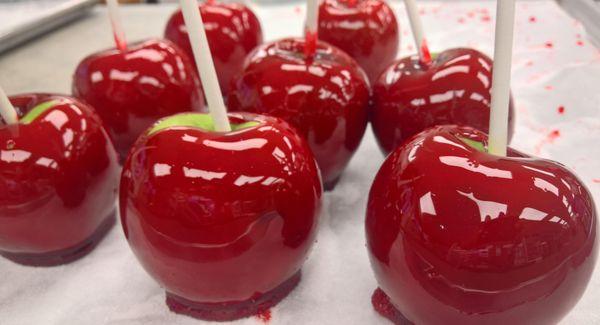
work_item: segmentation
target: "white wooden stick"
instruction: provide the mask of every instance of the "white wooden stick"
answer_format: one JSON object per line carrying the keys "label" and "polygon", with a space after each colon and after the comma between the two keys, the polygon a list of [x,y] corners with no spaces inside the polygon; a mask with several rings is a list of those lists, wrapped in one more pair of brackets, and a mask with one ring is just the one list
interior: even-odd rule
{"label": "white wooden stick", "polygon": [[319,0],[307,0],[306,24],[306,31],[313,34],[313,35],[317,35],[318,27],[319,5]]}
{"label": "white wooden stick", "polygon": [[409,19],[414,40],[419,56],[423,62],[427,62],[431,60],[428,48],[425,40],[421,18],[420,18],[417,5],[415,0],[406,0],[404,1],[407,13]]}
{"label": "white wooden stick", "polygon": [[232,131],[227,115],[227,110],[224,103],[212,57],[201,15],[196,0],[180,0],[181,7],[197,67],[202,83],[210,114],[215,124],[215,131],[226,132]]}
{"label": "white wooden stick", "polygon": [[507,149],[508,121],[509,112],[510,88],[513,38],[514,30],[515,0],[497,0],[497,18],[495,36],[495,46],[491,96],[491,105],[488,149],[489,153],[506,157]]}
{"label": "white wooden stick", "polygon": [[0,115],[3,119],[6,124],[14,124],[18,123],[18,116],[16,110],[11,103],[8,97],[1,86],[0,89]]}
{"label": "white wooden stick", "polygon": [[122,26],[122,22],[119,11],[119,7],[118,0],[106,0],[109,16],[112,28],[115,41],[117,48],[121,50],[125,50],[127,46],[124,30]]}

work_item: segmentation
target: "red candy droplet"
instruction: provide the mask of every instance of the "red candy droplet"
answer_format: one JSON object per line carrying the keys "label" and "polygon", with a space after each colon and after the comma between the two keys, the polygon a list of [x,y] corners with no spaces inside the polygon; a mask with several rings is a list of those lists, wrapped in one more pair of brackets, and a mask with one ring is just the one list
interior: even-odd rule
{"label": "red candy droplet", "polygon": [[529,16],[529,22],[533,23],[537,22],[537,18],[535,16],[531,16],[530,18]]}
{"label": "red candy droplet", "polygon": [[424,38],[420,47],[421,48],[421,52],[423,56],[422,58],[425,63],[430,63],[432,59],[427,43],[426,39]]}
{"label": "red candy droplet", "polygon": [[548,48],[553,48],[554,46],[554,44],[550,41],[549,41],[545,43],[545,47]]}
{"label": "red candy droplet", "polygon": [[564,114],[565,110],[565,107],[563,106],[559,106],[558,109],[558,113],[560,114]]}
{"label": "red candy droplet", "polygon": [[264,323],[268,323],[271,319],[272,318],[270,309],[265,309],[267,310],[261,310],[257,313],[256,317]]}
{"label": "red candy droplet", "polygon": [[584,46],[584,42],[581,40],[579,40],[575,43],[579,46]]}
{"label": "red candy droplet", "polygon": [[308,30],[306,30],[305,37],[306,40],[305,45],[304,53],[306,57],[311,57],[315,54],[317,45],[317,41],[318,41],[316,33]]}

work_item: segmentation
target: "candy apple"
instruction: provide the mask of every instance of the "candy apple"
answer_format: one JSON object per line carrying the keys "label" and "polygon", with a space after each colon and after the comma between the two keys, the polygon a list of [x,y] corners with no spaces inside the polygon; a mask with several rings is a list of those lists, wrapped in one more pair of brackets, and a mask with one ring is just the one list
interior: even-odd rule
{"label": "candy apple", "polygon": [[132,250],[148,273],[167,291],[167,303],[172,311],[208,320],[231,320],[249,316],[268,308],[284,298],[300,280],[300,269],[315,238],[321,202],[322,190],[317,166],[309,147],[286,122],[275,118],[250,114],[228,114],[233,130],[229,132],[215,132],[211,117],[197,113],[182,113],[159,121],[138,140],[124,167],[121,180],[120,207],[123,228]]}
{"label": "candy apple", "polygon": [[323,42],[319,42],[314,56],[308,57],[303,54],[306,42],[302,39],[284,39],[279,41],[259,46],[248,58],[243,72],[235,79],[228,100],[228,106],[231,111],[245,111],[276,116],[284,119],[297,129],[307,140],[316,158],[322,173],[326,189],[333,188],[361,141],[368,121],[368,110],[370,89],[365,74],[355,61],[342,51]]}
{"label": "candy apple", "polygon": [[18,263],[33,265],[52,265],[66,263],[80,257],[92,249],[114,222],[114,212],[118,181],[118,164],[115,150],[102,126],[102,122],[90,106],[70,97],[46,94],[25,94],[11,97],[10,101],[17,110],[20,120],[18,124],[0,126],[0,254]]}
{"label": "candy apple", "polygon": [[[393,64],[381,74],[373,89],[373,109],[371,117],[372,126],[381,150],[386,154],[414,135],[432,126],[446,124],[468,125],[488,133],[491,96],[492,62],[489,57],[473,49],[458,48],[441,52],[431,63],[422,63],[417,56],[401,59]],[[514,127],[512,100],[511,101],[509,124],[509,133],[511,137]]]}
{"label": "candy apple", "polygon": [[381,72],[391,64],[396,58],[400,41],[399,26],[392,9],[382,0],[325,0],[320,4],[318,32],[321,39],[343,50],[355,59],[362,67],[368,75],[371,81],[375,81]]}
{"label": "candy apple", "polygon": [[[209,0],[199,5],[213,59],[219,80],[221,90],[225,95],[229,91],[230,83],[233,76],[241,71],[245,57],[258,45],[262,43],[263,38],[260,23],[255,14],[246,6],[240,3],[223,3]],[[164,36],[178,45],[187,52],[190,58],[194,57],[189,40],[181,9],[172,15],[167,24]]]}
{"label": "candy apple", "polygon": [[373,268],[381,290],[374,295],[374,306],[385,315],[402,315],[415,324],[557,324],[581,297],[591,276],[597,257],[596,232],[596,209],[590,193],[576,176],[560,163],[528,156],[509,148],[507,158],[487,153],[487,135],[473,128],[453,126],[437,126],[420,133],[395,150],[386,160],[375,178],[369,197],[366,221],[367,244]]}
{"label": "candy apple", "polygon": [[199,80],[187,55],[170,41],[152,39],[128,46],[126,52],[115,49],[105,50],[87,57],[80,63],[75,72],[72,86],[74,95],[92,105],[101,117],[111,135],[121,159],[124,160],[131,147],[139,135],[159,118],[185,111],[201,111],[205,106]]}

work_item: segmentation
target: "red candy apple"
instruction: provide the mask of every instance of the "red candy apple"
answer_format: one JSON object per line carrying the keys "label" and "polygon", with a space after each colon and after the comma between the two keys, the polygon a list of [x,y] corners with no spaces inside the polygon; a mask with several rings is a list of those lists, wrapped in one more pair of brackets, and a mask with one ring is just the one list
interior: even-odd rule
{"label": "red candy apple", "polygon": [[[222,3],[210,0],[199,5],[213,59],[219,80],[221,90],[225,95],[229,90],[231,79],[242,70],[243,63],[246,55],[262,42],[262,31],[259,20],[251,10],[242,3]],[[190,58],[194,58],[181,10],[177,10],[171,17],[166,26],[165,37],[178,45],[187,52]]]}
{"label": "red candy apple", "polygon": [[325,0],[320,4],[318,30],[319,38],[343,50],[355,59],[362,67],[368,75],[370,79],[374,81],[384,69],[388,67],[396,58],[400,41],[399,26],[392,9],[382,0]]}
{"label": "red candy apple", "polygon": [[123,161],[129,150],[139,135],[159,118],[185,111],[201,111],[204,106],[203,96],[200,90],[199,80],[193,66],[187,56],[170,41],[153,39],[130,45],[126,51],[111,49],[94,54],[84,59],[77,68],[73,80],[73,93],[93,106],[101,117],[108,129],[115,143],[116,148]]}
{"label": "red candy apple", "polygon": [[[374,86],[373,107],[371,118],[373,129],[382,152],[387,154],[412,136],[432,126],[444,124],[454,124],[470,126],[488,133],[491,96],[492,62],[490,58],[478,51],[466,48],[458,48],[442,52],[430,63],[422,63],[418,57],[409,57],[399,60],[383,72]],[[509,139],[512,134],[514,126],[512,102],[511,100],[509,123]]]}
{"label": "red candy apple", "polygon": [[249,114],[228,114],[234,130],[226,133],[214,131],[212,120],[207,114],[183,113],[161,120],[138,140],[123,169],[120,196],[120,210],[125,234],[133,251],[143,266],[167,290],[167,303],[173,311],[208,320],[231,320],[252,315],[275,304],[294,288],[300,278],[300,269],[314,240],[321,203],[322,188],[315,160],[307,144],[287,123],[275,118]]}
{"label": "red candy apple", "polygon": [[0,126],[0,254],[18,263],[36,265],[50,265],[66,263],[81,256],[93,247],[114,222],[113,213],[117,196],[118,164],[115,150],[102,126],[102,122],[88,105],[69,97],[45,94],[27,94],[11,97],[10,100],[17,110],[20,120],[18,124]]}
{"label": "red candy apple", "polygon": [[486,153],[487,135],[473,128],[452,126],[438,126],[420,133],[395,150],[387,159],[377,175],[370,192],[366,221],[367,242],[373,268],[381,290],[374,295],[374,304],[379,311],[390,316],[394,308],[414,324],[557,324],[582,296],[593,270],[597,256],[596,233],[596,209],[590,193],[574,174],[559,163],[532,157],[510,149],[506,158]]}
{"label": "red candy apple", "polygon": [[258,47],[249,57],[242,74],[236,78],[228,99],[228,106],[231,111],[245,111],[276,116],[284,119],[297,129],[307,140],[318,162],[326,188],[331,189],[336,183],[361,141],[368,121],[369,87],[365,74],[353,59],[338,49],[323,42],[317,44],[316,55],[307,58],[304,54],[305,41],[301,39],[285,39]]}

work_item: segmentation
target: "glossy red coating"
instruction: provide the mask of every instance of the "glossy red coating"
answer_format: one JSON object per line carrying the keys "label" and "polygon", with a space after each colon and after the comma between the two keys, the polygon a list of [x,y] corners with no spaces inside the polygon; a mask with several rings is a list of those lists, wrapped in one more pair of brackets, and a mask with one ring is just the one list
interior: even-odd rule
{"label": "glossy red coating", "polygon": [[119,169],[115,150],[102,126],[102,122],[90,106],[70,97],[46,94],[25,94],[10,97],[11,103],[16,107],[20,119],[36,105],[53,100],[54,105],[29,124],[0,125],[0,253],[18,261],[22,260],[26,264],[60,264],[80,256],[81,250],[90,248],[90,239],[99,240],[101,230],[105,231],[114,211],[117,191]]}
{"label": "glossy red coating", "polygon": [[[487,133],[488,131],[491,96],[492,60],[484,54],[473,49],[459,48],[443,51],[428,65],[420,62],[418,57],[407,57],[396,62],[382,73],[373,89],[373,110],[371,116],[372,126],[381,150],[386,154],[414,135],[432,126],[446,124],[456,124],[474,127]],[[511,98],[509,121],[509,138],[512,137],[514,126],[514,110]]]}
{"label": "glossy red coating", "polygon": [[510,149],[507,157],[494,156],[474,149],[460,138],[464,138],[487,144],[487,135],[472,128],[451,126],[438,126],[420,133],[395,150],[386,160],[375,178],[369,197],[366,220],[367,244],[373,269],[380,287],[390,298],[395,307],[409,320],[416,324],[556,324],[569,312],[581,297],[591,276],[597,257],[596,233],[597,215],[592,197],[581,181],[560,163],[532,157]]}
{"label": "glossy red coating", "polygon": [[[260,302],[263,295],[272,291],[294,276],[300,269],[315,238],[321,204],[322,188],[315,160],[306,142],[285,122],[275,118],[245,113],[241,114],[230,113],[230,122],[257,121],[259,125],[227,133],[210,132],[194,127],[171,127],[140,138],[136,144],[124,167],[121,180],[120,207],[123,228],[132,250],[148,273],[168,292],[168,296],[199,305],[219,304],[217,312],[232,305],[240,307],[239,313],[229,313],[229,320],[247,316],[248,304]],[[204,319],[217,319],[218,315],[204,315]],[[203,311],[188,314],[200,317]]]}
{"label": "glossy red coating", "polygon": [[343,50],[355,59],[365,71],[371,80],[375,81],[381,72],[387,68],[396,58],[400,42],[400,28],[393,11],[384,0],[323,0],[320,6],[319,15],[319,38]]}
{"label": "glossy red coating", "polygon": [[113,140],[122,161],[125,159],[131,147],[139,135],[159,118],[185,111],[203,111],[204,101],[198,77],[191,62],[182,50],[169,41],[165,40],[152,39],[130,45],[125,52],[114,48],[93,54],[82,61],[77,68],[74,75],[72,89],[74,95],[94,107],[104,122]]}
{"label": "glossy red coating", "polygon": [[276,116],[284,119],[297,129],[307,140],[318,162],[326,188],[331,189],[338,180],[361,141],[368,121],[369,87],[365,74],[353,59],[338,49],[323,42],[318,42],[315,56],[307,58],[304,54],[305,40],[289,38],[260,46],[248,57],[243,73],[235,79],[228,100],[228,108],[232,111],[245,111]]}
{"label": "glossy red coating", "polygon": [[[215,1],[207,1],[198,5],[200,9],[205,28],[208,41],[218,77],[221,90],[225,96],[229,90],[231,79],[242,70],[244,59],[255,47],[263,42],[263,37],[260,22],[252,10],[241,3],[223,3]],[[164,36],[178,45],[193,59],[193,55],[182,13],[179,9],[172,15],[167,24]]]}

